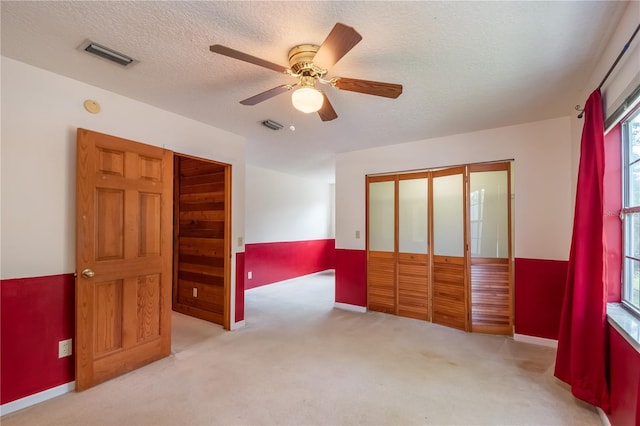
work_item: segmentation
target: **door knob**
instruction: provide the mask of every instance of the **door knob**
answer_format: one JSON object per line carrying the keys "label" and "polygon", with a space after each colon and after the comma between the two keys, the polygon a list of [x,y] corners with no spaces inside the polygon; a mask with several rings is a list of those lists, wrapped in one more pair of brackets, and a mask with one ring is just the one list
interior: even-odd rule
{"label": "door knob", "polygon": [[81,273],[82,277],[87,278],[92,278],[95,274],[93,270],[86,268],[88,269],[84,269]]}

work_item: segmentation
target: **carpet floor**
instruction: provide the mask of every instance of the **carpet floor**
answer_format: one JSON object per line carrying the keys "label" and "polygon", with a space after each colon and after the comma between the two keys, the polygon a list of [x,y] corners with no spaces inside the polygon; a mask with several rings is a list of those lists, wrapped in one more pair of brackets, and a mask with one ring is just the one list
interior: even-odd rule
{"label": "carpet floor", "polygon": [[518,342],[506,337],[467,333],[421,321],[372,312],[358,313],[334,308],[334,275],[327,272],[250,290],[246,294],[246,328],[227,333],[215,325],[174,312],[171,356],[82,392],[72,392],[2,417],[2,425],[402,425],[599,425],[600,419],[594,409],[574,399],[566,386],[553,377],[555,349]]}

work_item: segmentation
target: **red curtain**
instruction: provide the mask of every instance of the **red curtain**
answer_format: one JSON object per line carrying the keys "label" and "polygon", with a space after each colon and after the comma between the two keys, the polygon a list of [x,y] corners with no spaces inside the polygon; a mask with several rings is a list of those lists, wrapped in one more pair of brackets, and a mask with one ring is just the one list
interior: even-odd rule
{"label": "red curtain", "polygon": [[607,344],[606,300],[607,292],[604,280],[603,203],[604,153],[604,129],[602,103],[600,90],[596,90],[590,96],[585,106],[585,119],[581,143],[581,153],[578,176],[572,240],[558,342],[555,371],[556,377],[570,384],[573,395],[608,412],[609,408],[609,395],[606,376]]}

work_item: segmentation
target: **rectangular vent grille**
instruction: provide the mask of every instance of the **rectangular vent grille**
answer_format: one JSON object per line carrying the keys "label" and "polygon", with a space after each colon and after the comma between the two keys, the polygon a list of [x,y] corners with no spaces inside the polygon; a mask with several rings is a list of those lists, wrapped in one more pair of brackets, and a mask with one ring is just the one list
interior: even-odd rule
{"label": "rectangular vent grille", "polygon": [[84,49],[85,51],[96,55],[119,64],[125,66],[129,65],[134,62],[134,59],[128,56],[106,47],[93,42],[89,42]]}
{"label": "rectangular vent grille", "polygon": [[283,128],[283,125],[272,120],[268,119],[261,122],[262,125],[272,130],[279,130]]}

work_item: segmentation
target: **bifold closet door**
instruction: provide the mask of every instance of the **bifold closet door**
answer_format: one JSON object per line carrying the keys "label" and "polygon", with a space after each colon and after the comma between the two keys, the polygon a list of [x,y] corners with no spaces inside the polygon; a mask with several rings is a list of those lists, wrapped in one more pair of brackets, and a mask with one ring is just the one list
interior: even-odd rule
{"label": "bifold closet door", "polygon": [[510,163],[504,163],[469,166],[469,239],[470,243],[472,332],[510,335],[513,331],[513,316],[511,282],[511,274],[510,201]]}
{"label": "bifold closet door", "polygon": [[468,304],[466,278],[465,237],[465,210],[464,167],[457,167],[433,172],[432,223],[433,236],[432,321],[435,323],[463,330],[468,330]]}
{"label": "bifold closet door", "polygon": [[428,173],[400,175],[398,185],[398,257],[397,261],[398,275],[397,285],[398,315],[429,321],[430,317],[429,308],[429,274],[428,241]]}
{"label": "bifold closet door", "polygon": [[367,179],[368,184],[367,247],[367,309],[374,311],[396,314],[396,288],[395,284],[396,274],[396,228],[395,224],[396,206],[395,196],[396,190],[396,182],[394,177],[371,177]]}

